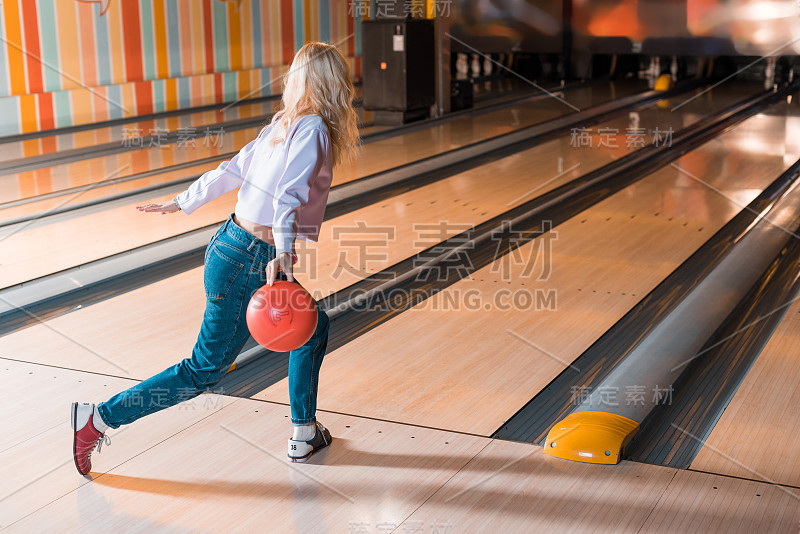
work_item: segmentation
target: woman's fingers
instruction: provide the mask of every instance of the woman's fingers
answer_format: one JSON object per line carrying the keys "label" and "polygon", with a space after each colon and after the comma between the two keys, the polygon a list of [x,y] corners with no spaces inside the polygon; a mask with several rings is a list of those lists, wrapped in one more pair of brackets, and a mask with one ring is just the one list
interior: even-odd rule
{"label": "woman's fingers", "polygon": [[160,211],[162,206],[159,204],[146,204],[148,205],[138,206],[137,207],[138,210],[147,212]]}
{"label": "woman's fingers", "polygon": [[274,282],[276,277],[276,273],[275,264],[276,260],[272,260],[267,264],[266,271],[266,283],[271,286]]}
{"label": "woman's fingers", "polygon": [[275,258],[268,263],[265,270],[266,274],[266,283],[271,286],[277,278],[277,274],[279,270],[284,272],[288,281],[293,282],[293,256],[289,253],[282,253],[276,258]]}
{"label": "woman's fingers", "polygon": [[177,211],[177,206],[171,202],[166,203],[148,204],[136,207],[137,210],[145,212],[152,212],[169,213]]}
{"label": "woman's fingers", "polygon": [[285,253],[282,254],[280,259],[281,263],[281,268],[285,274],[289,282],[294,282],[293,273],[293,265],[292,258],[291,254]]}

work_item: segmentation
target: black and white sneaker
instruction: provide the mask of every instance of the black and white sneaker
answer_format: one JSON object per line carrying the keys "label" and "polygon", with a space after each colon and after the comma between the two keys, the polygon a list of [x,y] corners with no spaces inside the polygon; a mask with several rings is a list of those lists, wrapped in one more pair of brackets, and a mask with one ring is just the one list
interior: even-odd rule
{"label": "black and white sneaker", "polygon": [[315,452],[328,446],[333,441],[330,433],[320,422],[315,422],[316,430],[314,437],[310,440],[304,441],[288,439],[288,458],[293,462],[304,462]]}

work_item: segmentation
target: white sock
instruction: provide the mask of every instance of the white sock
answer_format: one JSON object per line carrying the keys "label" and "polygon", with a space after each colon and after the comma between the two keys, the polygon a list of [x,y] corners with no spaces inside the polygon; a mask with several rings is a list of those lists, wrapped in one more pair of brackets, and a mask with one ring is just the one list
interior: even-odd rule
{"label": "white sock", "polygon": [[97,431],[104,434],[109,428],[103,421],[99,413],[96,404],[93,410],[93,414],[92,421],[93,425]]}
{"label": "white sock", "polygon": [[293,426],[293,435],[292,439],[298,441],[307,441],[311,440],[314,436],[316,431],[316,425],[313,423],[305,425]]}

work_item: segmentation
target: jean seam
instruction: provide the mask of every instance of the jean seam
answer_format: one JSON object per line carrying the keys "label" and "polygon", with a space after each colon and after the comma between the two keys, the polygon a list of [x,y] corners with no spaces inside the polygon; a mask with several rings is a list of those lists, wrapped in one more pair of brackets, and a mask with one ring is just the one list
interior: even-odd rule
{"label": "jean seam", "polygon": [[[311,414],[312,408],[312,394],[317,388],[317,384],[315,378],[315,370],[317,366],[318,354],[324,336],[321,335],[317,337],[317,342],[312,352],[311,373],[310,388],[307,410],[308,413]],[[321,313],[325,313],[324,311]]]}
{"label": "jean seam", "polygon": [[235,280],[239,275],[244,267],[245,264],[239,262],[227,256],[216,248],[212,249],[220,259],[238,268],[236,272],[227,283],[221,295],[213,294],[209,292],[206,292],[206,298],[213,300],[225,300]]}
{"label": "jean seam", "polygon": [[[237,315],[237,318],[234,322],[234,326],[232,334],[229,338],[226,345],[222,355],[221,361],[225,362],[224,361],[224,356],[227,355],[230,350],[233,341],[236,337],[238,333],[240,325],[239,317]],[[223,369],[227,366],[223,363],[224,364],[216,368],[215,372],[220,371],[218,370]]]}
{"label": "jean seam", "polygon": [[206,249],[206,253],[204,259],[204,264],[207,263],[207,259],[210,252],[213,246],[221,234],[225,226],[224,223],[215,233],[208,244]]}
{"label": "jean seam", "polygon": [[[241,317],[240,313],[234,321],[232,332],[227,341],[222,351],[220,362],[222,365],[215,366],[214,373],[226,368],[224,361],[226,356],[230,351],[231,345],[236,338],[239,331],[240,325],[239,317]],[[205,385],[206,389],[195,388],[201,393],[207,391],[208,385]],[[210,386],[212,386],[219,381],[220,377]],[[242,297],[245,290],[243,288]]]}
{"label": "jean seam", "polygon": [[[244,281],[243,281],[240,299],[240,304],[237,312],[236,319],[237,328],[241,318],[243,310],[248,306],[249,302],[244,302],[249,299],[245,298],[248,291],[249,286],[250,278],[252,274],[253,265],[251,261],[250,267],[247,272],[244,276]],[[253,261],[256,261],[255,257]]]}
{"label": "jean seam", "polygon": [[141,413],[142,414],[148,411],[152,406],[143,407],[135,414],[121,421],[118,426],[130,424],[132,422],[142,417]]}
{"label": "jean seam", "polygon": [[312,354],[312,360],[310,368],[309,391],[308,401],[307,408],[307,412],[310,418],[311,410],[312,400],[314,388],[314,368],[316,364],[316,350]]}
{"label": "jean seam", "polygon": [[227,232],[230,237],[236,241],[246,246],[247,245],[249,245],[250,244],[243,241],[236,237],[233,233],[229,232]]}
{"label": "jean seam", "polygon": [[129,424],[134,421],[141,417],[143,413],[147,412],[152,406],[148,406],[146,407],[142,406],[136,413],[127,417],[120,421],[114,426],[110,425],[103,419],[101,413],[101,419],[110,427],[116,429],[120,426]]}
{"label": "jean seam", "polygon": [[248,259],[252,259],[253,255],[249,250],[241,249],[237,247],[232,244],[224,242],[225,241],[219,241],[218,245],[224,246],[244,256]]}

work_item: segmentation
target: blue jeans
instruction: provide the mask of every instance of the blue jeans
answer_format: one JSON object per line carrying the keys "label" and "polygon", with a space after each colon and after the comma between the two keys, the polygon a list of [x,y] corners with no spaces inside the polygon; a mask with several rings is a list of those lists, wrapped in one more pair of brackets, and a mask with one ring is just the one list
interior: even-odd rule
{"label": "blue jeans", "polygon": [[[206,299],[206,307],[199,335],[190,357],[98,405],[99,412],[104,422],[112,429],[130,423],[144,416],[193,398],[205,391],[209,391],[226,373],[249,337],[245,314],[251,295],[266,283],[265,270],[267,263],[276,257],[275,247],[253,236],[234,223],[232,214],[211,239],[205,254],[204,282]],[[319,372],[327,346],[329,320],[325,312],[318,307],[318,322],[315,332],[305,345],[289,353],[289,383],[291,420],[294,425],[310,424],[315,421],[316,401]]]}

